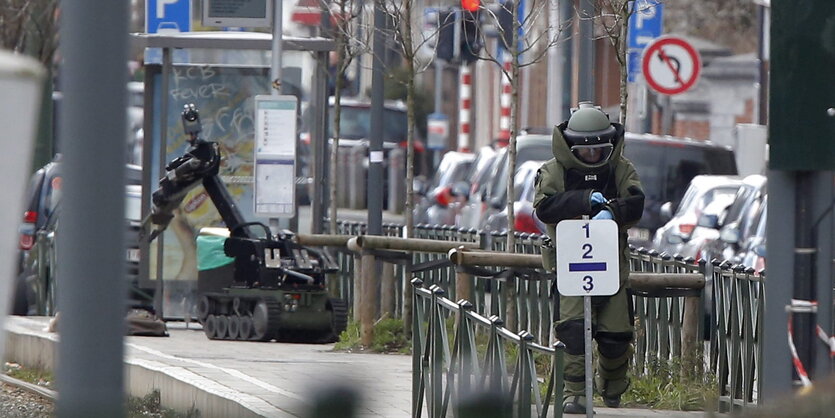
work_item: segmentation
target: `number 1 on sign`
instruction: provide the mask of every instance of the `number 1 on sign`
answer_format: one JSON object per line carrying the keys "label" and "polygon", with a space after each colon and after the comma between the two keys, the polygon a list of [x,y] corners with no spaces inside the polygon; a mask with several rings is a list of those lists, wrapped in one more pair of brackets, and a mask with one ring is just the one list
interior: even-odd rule
{"label": "number 1 on sign", "polygon": [[585,228],[585,236],[586,238],[590,238],[589,224],[587,221],[582,227],[584,230]]}

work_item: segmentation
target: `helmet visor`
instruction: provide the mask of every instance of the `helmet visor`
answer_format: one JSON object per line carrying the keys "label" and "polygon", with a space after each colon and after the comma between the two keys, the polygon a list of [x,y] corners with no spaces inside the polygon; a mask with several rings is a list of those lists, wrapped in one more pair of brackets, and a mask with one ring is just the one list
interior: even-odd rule
{"label": "helmet visor", "polygon": [[580,145],[575,145],[570,147],[571,152],[576,158],[585,163],[593,165],[604,163],[609,159],[613,151],[613,145],[610,143],[600,143],[602,144]]}

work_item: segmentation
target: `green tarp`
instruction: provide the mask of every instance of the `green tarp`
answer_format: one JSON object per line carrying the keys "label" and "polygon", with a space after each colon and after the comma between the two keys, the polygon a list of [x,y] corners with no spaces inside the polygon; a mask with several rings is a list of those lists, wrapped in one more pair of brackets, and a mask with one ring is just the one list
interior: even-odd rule
{"label": "green tarp", "polygon": [[197,236],[196,242],[197,246],[197,254],[198,270],[203,271],[218,268],[232,263],[235,259],[225,255],[224,248],[225,237],[208,235],[204,236]]}

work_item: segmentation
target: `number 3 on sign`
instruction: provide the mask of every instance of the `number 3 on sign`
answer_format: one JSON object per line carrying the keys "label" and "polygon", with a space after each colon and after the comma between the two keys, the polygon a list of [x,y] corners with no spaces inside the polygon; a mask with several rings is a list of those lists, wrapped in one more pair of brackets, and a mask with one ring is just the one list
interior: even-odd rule
{"label": "number 3 on sign", "polygon": [[619,253],[618,246],[619,236],[617,224],[611,220],[564,220],[557,224],[555,242],[557,285],[559,293],[564,296],[603,296],[616,294],[619,287]]}
{"label": "number 3 on sign", "polygon": [[585,283],[582,287],[586,292],[590,292],[594,287],[593,282],[593,278],[590,276],[586,276],[582,279]]}

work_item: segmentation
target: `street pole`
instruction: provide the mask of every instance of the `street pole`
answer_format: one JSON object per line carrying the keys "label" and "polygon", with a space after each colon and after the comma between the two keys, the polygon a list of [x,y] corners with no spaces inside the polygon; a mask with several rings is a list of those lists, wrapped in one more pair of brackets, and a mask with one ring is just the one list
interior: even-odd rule
{"label": "street pole", "polygon": [[[547,72],[548,80],[547,85],[548,93],[546,96],[546,122],[548,126],[552,127],[558,124],[562,119],[561,99],[562,87],[562,69],[560,59],[560,52],[562,48],[555,45],[549,48],[547,54]],[[549,43],[552,42],[560,36],[559,27],[560,17],[559,2],[556,0],[549,0],[548,19],[549,23],[548,30],[548,35]]]}
{"label": "street pole", "polygon": [[[273,15],[271,53],[271,66],[270,70],[271,88],[271,96],[280,96],[282,92],[283,60],[283,0],[275,0],[273,6]],[[293,216],[289,218],[270,218],[269,221],[271,229],[276,232],[280,229],[289,229],[293,231],[298,231],[298,199],[294,199],[294,205]],[[294,173],[293,186],[295,188],[295,175]],[[295,164],[300,164],[297,160]]]}
{"label": "street pole", "polygon": [[382,166],[383,158],[383,118],[384,99],[383,58],[385,54],[385,33],[383,32],[385,24],[385,14],[383,0],[375,0],[374,19],[372,75],[371,97],[369,161],[367,194],[368,200],[368,235],[382,235],[383,170]]}
{"label": "street pole", "polygon": [[[434,61],[435,77],[434,108],[434,114],[439,115],[443,114],[442,103],[443,73],[443,66],[444,64],[440,58],[436,56]],[[435,149],[432,152],[432,170],[439,166],[441,150]],[[439,31],[442,24],[439,11],[438,24]]]}
{"label": "street pole", "polygon": [[124,415],[123,344],[127,298],[125,259],[125,182],[126,82],[128,2],[82,0],[62,9],[61,54],[64,58],[61,74],[65,102],[60,117],[61,137],[66,140],[63,155],[63,196],[61,219],[57,239],[57,263],[61,268],[61,284],[57,295],[61,318],[59,325],[61,340],[58,346],[56,385],[61,394],[57,401],[56,410],[59,417],[119,417]]}
{"label": "street pole", "polygon": [[[811,197],[815,191],[813,184],[814,177],[812,172],[798,171],[795,175],[795,187],[797,191],[795,198],[795,233],[794,266],[795,273],[793,289],[793,299],[801,301],[817,301],[815,281],[813,270],[817,249],[811,234],[812,201]],[[810,378],[814,378],[814,368],[815,348],[814,343],[816,316],[814,310],[802,312],[794,311],[792,316],[794,341],[801,364],[805,366]]]}
{"label": "street pole", "polygon": [[581,6],[579,24],[579,72],[578,76],[579,82],[579,101],[588,101],[595,102],[594,51],[593,28],[595,11],[593,0],[581,0]]}
{"label": "street pole", "polygon": [[560,19],[565,22],[565,26],[563,30],[567,35],[561,37],[562,43],[559,49],[560,63],[560,67],[562,70],[560,82],[562,87],[559,98],[559,114],[558,123],[568,118],[572,100],[573,74],[573,67],[574,61],[573,57],[574,3],[569,1],[560,0]]}

